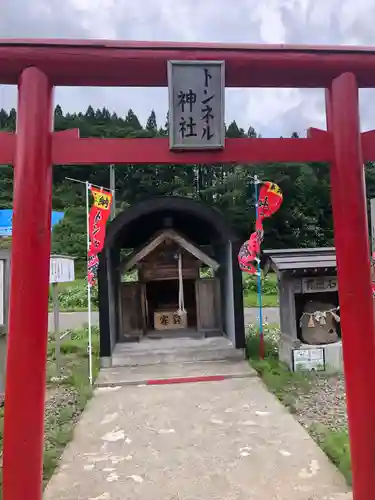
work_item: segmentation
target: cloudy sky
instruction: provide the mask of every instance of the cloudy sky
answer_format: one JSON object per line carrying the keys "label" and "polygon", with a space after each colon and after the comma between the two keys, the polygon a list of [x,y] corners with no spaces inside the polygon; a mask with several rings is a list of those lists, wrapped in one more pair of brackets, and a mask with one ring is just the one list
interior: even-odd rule
{"label": "cloudy sky", "polygon": [[[375,0],[144,0],[0,0],[0,37],[75,38],[90,38],[144,40],[269,43],[375,45]],[[323,90],[277,89],[228,89],[226,93],[226,122],[234,119],[245,128],[250,124],[265,137],[287,135],[294,131],[303,134],[308,126],[324,127],[324,101]],[[58,88],[55,95],[56,102],[60,103],[65,111],[84,111],[90,103],[94,107],[106,107],[122,115],[131,107],[144,123],[153,107],[160,123],[164,123],[167,107],[167,89],[144,89]],[[375,90],[360,92],[362,129],[375,128]],[[0,107],[9,108],[16,104],[15,87],[0,86]]]}

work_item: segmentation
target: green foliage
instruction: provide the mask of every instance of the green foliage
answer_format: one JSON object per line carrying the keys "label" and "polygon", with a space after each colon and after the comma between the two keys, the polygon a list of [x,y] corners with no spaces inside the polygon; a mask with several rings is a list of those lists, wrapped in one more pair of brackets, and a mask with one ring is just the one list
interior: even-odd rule
{"label": "green foliage", "polygon": [[310,427],[310,432],[323,450],[344,476],[348,484],[352,485],[352,476],[349,437],[348,432],[344,430],[338,431],[334,431],[322,425],[314,425]]}
{"label": "green foliage", "polygon": [[[161,195],[173,196],[180,195],[203,201],[221,210],[245,241],[254,228],[255,210],[252,177],[255,173],[262,179],[270,180],[279,184],[284,194],[284,200],[280,210],[272,217],[265,221],[265,235],[263,248],[287,248],[328,246],[333,244],[333,233],[329,173],[328,165],[318,164],[297,164],[293,165],[275,163],[266,165],[156,165],[116,165],[116,207],[118,211],[138,201]],[[109,165],[54,166],[53,175],[53,209],[65,211],[64,220],[53,229],[52,252],[74,255],[78,258],[77,267],[82,268],[86,252],[86,234],[85,189],[83,185],[65,180],[69,177],[109,187]],[[65,113],[59,105],[55,107],[55,130],[79,128],[81,137],[152,137],[168,135],[168,122],[152,111],[144,127],[132,109],[124,118],[110,112],[106,108],[94,110],[90,105],[85,113]],[[0,166],[0,208],[12,208],[13,170],[10,166]],[[233,121],[226,128],[227,137],[257,137],[257,133],[251,125],[246,132]],[[0,130],[15,131],[16,112],[13,108],[9,113],[0,109]],[[368,164],[366,170],[367,194],[375,196],[375,172],[372,164]]]}
{"label": "green foliage", "polygon": [[[59,307],[61,311],[80,311],[78,310],[86,311],[88,307],[88,292],[86,280],[76,280],[75,282],[66,284],[66,286],[60,288],[58,297],[59,299]],[[91,301],[93,309],[98,308],[98,289],[96,284],[91,289]],[[49,307],[52,308],[52,292],[50,290]]]}
{"label": "green foliage", "polygon": [[[177,165],[116,165],[116,209],[120,210],[140,200],[162,195],[172,196],[179,195],[203,201],[220,209],[245,241],[254,227],[255,210],[254,205],[254,190],[251,180],[255,172],[260,178],[278,182],[284,194],[284,202],[279,212],[265,222],[265,236],[263,248],[272,248],[332,245],[332,217],[329,199],[329,172],[327,166],[302,164],[290,165],[275,163],[267,165]],[[109,186],[109,165],[65,166],[54,166],[53,177],[53,209],[65,211],[64,220],[53,229],[52,252],[76,255],[78,268],[83,267],[86,251],[85,189],[83,185],[65,180],[69,177],[105,186]],[[55,107],[55,130],[79,128],[81,137],[146,137],[165,136],[169,133],[167,121],[159,117],[152,111],[145,125],[141,124],[133,110],[129,110],[127,116],[121,117],[105,108],[94,110],[90,105],[85,113],[64,113],[60,105]],[[0,208],[12,208],[13,172],[11,167],[0,165]],[[247,133],[234,122],[227,125],[227,137],[257,137],[256,131],[249,125]],[[0,130],[15,130],[16,112],[0,110]],[[375,175],[368,169],[368,190],[375,193]]]}
{"label": "green foliage", "polygon": [[[270,274],[265,277],[261,276],[261,283],[262,295],[278,295],[278,289],[277,278],[275,274]],[[244,293],[249,292],[258,293],[258,276],[251,276],[247,273],[243,273],[243,285]]]}
{"label": "green foliage", "polygon": [[302,373],[295,373],[290,371],[287,366],[278,360],[278,342],[280,334],[279,328],[266,325],[264,327],[264,359],[260,359],[260,339],[258,329],[252,326],[249,329],[247,337],[246,350],[247,356],[250,360],[252,365],[256,370],[273,394],[275,394],[293,414],[296,408],[297,392],[295,389],[298,385],[299,390],[308,390],[310,383],[309,375]]}
{"label": "green foliage", "polygon": [[[65,338],[61,346],[61,356],[63,379],[59,380],[54,379],[55,372],[54,343],[50,338],[48,346],[47,369],[47,399],[45,409],[45,427],[43,469],[43,481],[45,486],[57,467],[63,450],[72,438],[74,426],[78,421],[88,401],[92,396],[92,389],[88,380],[88,361],[87,346],[88,332],[86,328],[70,332],[69,338]],[[93,375],[95,380],[99,367],[99,328],[93,328]],[[4,410],[0,407],[0,465],[2,460],[3,426]],[[2,467],[0,467],[0,500],[2,497]]]}
{"label": "green foliage", "polygon": [[[262,298],[262,307],[277,307],[279,302],[279,292],[276,274],[271,273],[265,277],[261,276]],[[255,307],[259,306],[258,285],[258,276],[251,276],[244,272],[243,274],[244,307]]]}

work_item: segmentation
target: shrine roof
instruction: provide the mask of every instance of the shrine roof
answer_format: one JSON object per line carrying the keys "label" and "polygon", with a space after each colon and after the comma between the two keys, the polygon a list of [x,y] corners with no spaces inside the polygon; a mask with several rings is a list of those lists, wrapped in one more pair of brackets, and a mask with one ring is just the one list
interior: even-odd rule
{"label": "shrine roof", "polygon": [[184,249],[200,261],[215,270],[219,269],[219,265],[217,261],[208,255],[201,249],[188,240],[181,234],[172,229],[164,229],[153,235],[152,239],[131,255],[128,258],[122,265],[124,272],[128,271],[164,242],[170,240],[175,242],[179,246]]}
{"label": "shrine roof", "polygon": [[305,269],[336,269],[336,252],[334,247],[324,247],[320,248],[313,248],[291,249],[278,250],[272,249],[263,252],[269,260],[272,268],[276,271],[301,271]]}

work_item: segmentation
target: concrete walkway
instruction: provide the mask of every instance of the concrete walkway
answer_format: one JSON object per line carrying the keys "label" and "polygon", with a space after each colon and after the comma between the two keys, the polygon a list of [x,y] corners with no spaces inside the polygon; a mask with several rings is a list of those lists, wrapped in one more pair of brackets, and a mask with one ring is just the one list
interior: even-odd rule
{"label": "concrete walkway", "polygon": [[[266,389],[257,376],[246,378],[233,378],[221,381],[167,385],[110,387],[98,388],[76,428],[73,442],[65,451],[59,469],[46,488],[43,500],[314,500],[347,500],[351,498],[343,478],[304,430],[287,411]],[[241,360],[239,369],[243,370],[245,362]]]}
{"label": "concrete walkway", "polygon": [[[63,313],[60,313],[60,327],[61,331],[72,329],[81,328],[87,324],[87,312],[73,312]],[[279,323],[279,308],[264,308],[264,321],[274,325]],[[245,308],[244,312],[245,314],[245,324],[247,325],[252,323],[256,323],[259,313],[257,308]],[[92,319],[93,325],[99,325],[99,315],[97,311],[93,311],[92,314]],[[53,330],[53,313],[49,313],[49,317],[48,328],[51,333]]]}

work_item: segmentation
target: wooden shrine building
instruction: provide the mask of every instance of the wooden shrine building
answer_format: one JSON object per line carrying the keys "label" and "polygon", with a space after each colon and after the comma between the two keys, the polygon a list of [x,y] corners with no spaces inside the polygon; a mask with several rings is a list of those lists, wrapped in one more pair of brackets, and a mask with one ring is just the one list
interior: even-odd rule
{"label": "wooden shrine building", "polygon": [[218,210],[190,199],[179,197],[158,197],[141,202],[127,209],[117,216],[108,227],[105,245],[100,257],[99,277],[100,353],[102,366],[110,366],[113,350],[117,342],[141,341],[144,337],[181,336],[227,336],[235,348],[244,348],[245,340],[241,273],[237,263],[237,254],[242,242]]}

